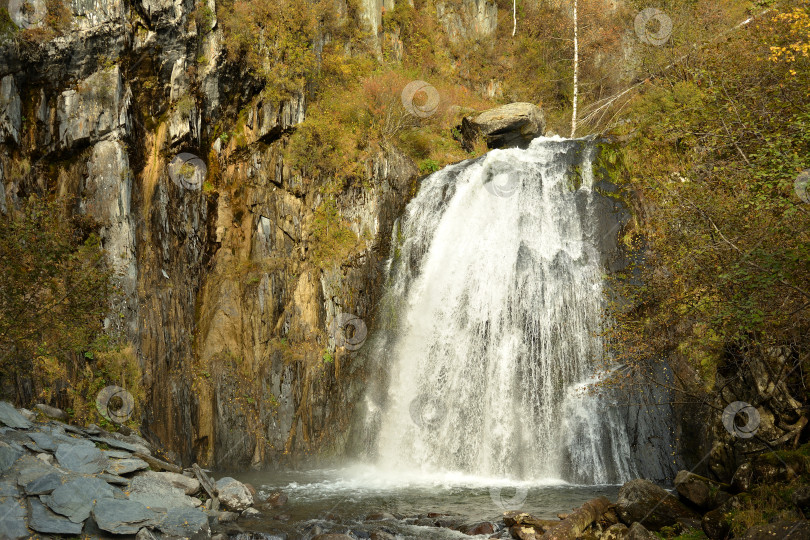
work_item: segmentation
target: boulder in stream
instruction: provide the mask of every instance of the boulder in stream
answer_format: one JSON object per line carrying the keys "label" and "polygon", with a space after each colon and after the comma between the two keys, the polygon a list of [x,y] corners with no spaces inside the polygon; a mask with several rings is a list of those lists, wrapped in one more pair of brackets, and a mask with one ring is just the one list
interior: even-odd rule
{"label": "boulder in stream", "polygon": [[224,477],[216,481],[219,500],[230,510],[240,512],[252,505],[254,501],[252,495],[248,489],[244,484],[233,478],[229,477]]}

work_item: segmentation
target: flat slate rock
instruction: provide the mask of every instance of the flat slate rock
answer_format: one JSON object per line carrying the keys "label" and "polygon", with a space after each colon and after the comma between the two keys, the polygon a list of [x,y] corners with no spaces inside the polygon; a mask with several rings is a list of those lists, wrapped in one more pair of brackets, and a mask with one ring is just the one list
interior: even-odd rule
{"label": "flat slate rock", "polygon": [[0,404],[0,423],[2,423],[9,427],[17,429],[27,429],[31,428],[33,424],[20,413],[9,402],[3,401]]}
{"label": "flat slate rock", "polygon": [[93,509],[93,518],[100,529],[116,534],[136,534],[141,528],[155,525],[159,520],[159,515],[148,509],[142,504],[136,501],[126,500],[104,499],[98,501]]}
{"label": "flat slate rock", "polygon": [[19,496],[19,490],[14,482],[5,480],[6,481],[0,481],[0,498],[7,497],[15,497]]}
{"label": "flat slate rock", "polygon": [[102,473],[97,476],[109,484],[125,486],[129,485],[130,481],[128,478],[106,473]]}
{"label": "flat slate rock", "polygon": [[41,432],[29,432],[27,435],[37,446],[43,450],[51,452],[55,451],[58,444],[51,435]]}
{"label": "flat slate rock", "polygon": [[133,458],[132,453],[122,450],[102,450],[103,454],[107,457],[113,459],[124,459]]}
{"label": "flat slate rock", "polygon": [[108,460],[100,450],[94,446],[77,445],[69,444],[59,444],[55,454],[57,460],[61,466],[76,472],[87,474],[96,474],[105,470],[108,465]]}
{"label": "flat slate rock", "polygon": [[81,533],[83,527],[82,523],[75,523],[67,518],[53,512],[43,504],[39,499],[32,497],[28,499],[29,515],[29,524],[30,528],[38,532],[71,535],[77,535]]}
{"label": "flat slate rock", "polygon": [[109,464],[106,469],[106,472],[117,475],[126,474],[140,470],[144,470],[149,468],[149,465],[143,460],[136,458],[130,458],[126,459],[114,459],[109,461]]}
{"label": "flat slate rock", "polygon": [[14,498],[0,499],[0,538],[4,539],[30,538],[30,532],[27,527],[26,520],[26,510],[21,501]]}
{"label": "flat slate rock", "polygon": [[10,469],[22,454],[22,451],[18,450],[7,445],[0,445],[0,474]]}
{"label": "flat slate rock", "polygon": [[163,483],[167,483],[176,488],[182,489],[187,495],[193,495],[200,490],[200,482],[195,478],[191,478],[181,474],[170,472],[145,471],[138,476],[149,478],[152,478]]}
{"label": "flat slate rock", "polygon": [[140,503],[149,508],[166,510],[178,507],[192,508],[196,507],[195,500],[185,494],[183,490],[173,486],[166,482],[153,478],[145,476],[135,476],[130,484],[129,498]]}
{"label": "flat slate rock", "polygon": [[167,511],[167,515],[158,525],[159,530],[168,535],[174,536],[191,537],[198,534],[210,535],[210,528],[208,518],[204,511],[194,508],[172,508]]}
{"label": "flat slate rock", "polygon": [[80,477],[70,481],[55,489],[50,496],[40,496],[41,500],[55,512],[65,516],[75,523],[79,523],[88,518],[94,505],[99,500],[114,498],[113,488],[99,478],[87,477]]}
{"label": "flat slate rock", "polygon": [[90,440],[104,444],[108,445],[110,447],[131,452],[142,451],[144,450],[140,446],[115,439],[111,437],[103,437],[93,436]]}
{"label": "flat slate rock", "polygon": [[18,480],[27,495],[41,495],[50,493],[63,484],[67,478],[67,476],[57,471],[53,471],[32,479],[30,481],[23,483]]}

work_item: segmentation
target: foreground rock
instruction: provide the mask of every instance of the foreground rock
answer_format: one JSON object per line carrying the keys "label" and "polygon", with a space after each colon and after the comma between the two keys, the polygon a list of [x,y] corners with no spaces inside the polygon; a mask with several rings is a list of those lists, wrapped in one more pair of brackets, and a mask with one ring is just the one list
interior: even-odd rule
{"label": "foreground rock", "polygon": [[248,488],[242,483],[230,477],[224,477],[217,481],[216,485],[219,495],[219,500],[228,508],[234,511],[241,512],[253,504],[253,497]]}
{"label": "foreground rock", "polygon": [[618,515],[625,524],[630,525],[636,522],[640,523],[646,528],[653,531],[657,531],[664,527],[680,524],[684,525],[688,528],[700,527],[700,516],[680,502],[677,498],[662,488],[647,480],[637,479],[623,485],[619,492],[618,500],[616,504]]}
{"label": "foreground rock", "polygon": [[[219,495],[225,505],[244,515],[258,512],[251,507],[255,499],[246,485],[231,478],[223,478],[215,485],[204,471],[197,467],[184,473],[147,470],[154,462],[155,468],[182,471],[181,467],[153,457],[148,442],[134,434],[107,433],[96,426],[84,429],[54,421],[31,422],[9,404],[0,401],[0,451],[0,540],[58,535],[106,538],[133,534],[140,538],[210,538],[218,524],[238,520],[239,513],[218,512]],[[286,495],[277,492],[274,503],[280,506],[286,501]],[[212,521],[202,507],[204,502],[197,496],[208,499],[204,505],[212,512]],[[200,477],[206,482],[207,490],[203,489]]]}
{"label": "foreground rock", "polygon": [[545,127],[545,118],[542,110],[534,104],[518,102],[505,105],[485,111],[477,116],[464,118],[461,125],[462,144],[468,151],[472,150],[475,140],[481,137],[486,143],[488,148],[525,147],[534,138],[543,134]]}
{"label": "foreground rock", "polygon": [[683,470],[678,473],[674,482],[676,490],[680,496],[687,500],[699,508],[705,510],[711,510],[718,507],[732,496],[722,489],[729,487],[699,475]]}

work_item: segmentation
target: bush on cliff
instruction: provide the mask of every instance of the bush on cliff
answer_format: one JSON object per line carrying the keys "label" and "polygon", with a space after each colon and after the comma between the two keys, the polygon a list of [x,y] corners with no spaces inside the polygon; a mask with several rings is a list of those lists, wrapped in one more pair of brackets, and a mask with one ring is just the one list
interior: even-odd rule
{"label": "bush on cliff", "polygon": [[658,79],[651,81],[627,104],[631,120],[613,133],[630,141],[622,152],[627,184],[638,196],[641,228],[627,234],[628,243],[642,254],[637,270],[644,285],[620,284],[628,302],[613,306],[614,327],[607,333],[619,352],[619,359],[646,373],[650,358],[679,357],[700,373],[706,390],[713,389],[719,368],[744,369],[748,358],[777,358],[781,349],[785,365],[774,366],[790,386],[805,383],[810,354],[810,206],[801,173],[810,167],[810,108],[807,89],[810,85],[810,59],[807,55],[808,26],[795,22],[808,18],[810,3],[801,1],[798,11],[770,12],[721,40],[693,52]]}

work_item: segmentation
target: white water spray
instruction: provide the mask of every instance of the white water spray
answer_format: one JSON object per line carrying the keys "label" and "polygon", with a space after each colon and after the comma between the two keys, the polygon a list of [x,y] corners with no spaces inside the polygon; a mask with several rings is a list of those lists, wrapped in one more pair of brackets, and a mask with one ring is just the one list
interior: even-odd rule
{"label": "white water spray", "polygon": [[589,140],[535,139],[528,149],[493,150],[483,158],[451,166],[426,178],[416,198],[409,204],[395,237],[396,247],[382,317],[390,332],[383,346],[388,354],[389,389],[378,414],[377,458],[379,467],[405,475],[449,471],[519,480],[561,479],[582,483],[620,482],[637,473],[631,458],[627,431],[599,398],[587,398],[573,390],[592,375],[594,362],[605,354],[599,334],[602,308],[602,279],[597,220],[592,164],[595,147]]}

